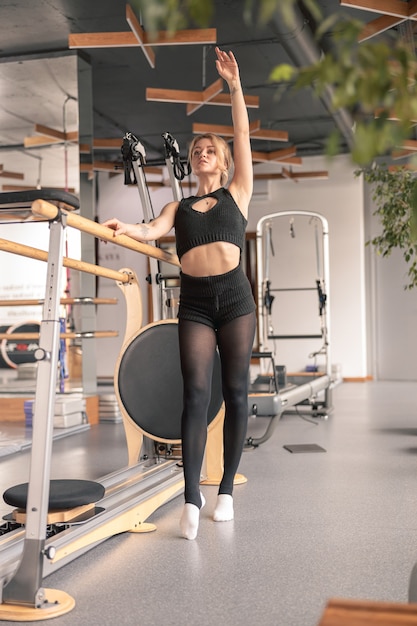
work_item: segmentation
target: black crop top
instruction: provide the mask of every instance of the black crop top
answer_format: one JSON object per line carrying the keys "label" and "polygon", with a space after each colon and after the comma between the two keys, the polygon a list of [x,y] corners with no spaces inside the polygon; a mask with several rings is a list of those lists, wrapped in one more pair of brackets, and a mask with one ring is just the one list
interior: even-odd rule
{"label": "black crop top", "polygon": [[201,198],[196,196],[191,196],[180,201],[174,222],[177,252],[179,259],[192,248],[209,243],[220,241],[233,243],[242,251],[244,243],[247,221],[228,190],[223,187],[202,197],[213,197],[217,199],[217,203],[210,210],[203,212],[193,209],[193,205]]}

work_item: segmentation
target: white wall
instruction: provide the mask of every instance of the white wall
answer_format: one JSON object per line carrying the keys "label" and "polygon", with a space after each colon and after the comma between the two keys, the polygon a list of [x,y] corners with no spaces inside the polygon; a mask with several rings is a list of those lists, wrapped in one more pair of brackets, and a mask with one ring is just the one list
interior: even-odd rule
{"label": "white wall", "polygon": [[[361,180],[354,177],[354,169],[347,157],[334,158],[330,163],[321,157],[303,159],[303,170],[329,170],[329,180],[304,180],[297,183],[289,180],[269,182],[269,201],[255,194],[250,211],[248,230],[255,231],[258,220],[264,215],[273,212],[291,210],[307,210],[322,214],[329,221],[330,265],[330,278],[329,301],[332,363],[340,364],[345,377],[366,377],[369,373],[367,369],[366,342],[364,266],[363,185]],[[118,329],[121,336],[114,340],[103,340],[98,343],[98,375],[111,376],[121,343],[124,330],[125,314],[121,293],[112,281],[100,279],[99,295],[103,297],[118,297],[121,303],[116,306],[102,306],[98,308],[98,328],[102,330]],[[105,173],[99,179],[98,217],[100,222],[115,215],[124,221],[139,222],[143,219],[137,187],[124,187],[122,175],[110,178]],[[109,244],[99,243],[99,264],[117,269],[129,267],[136,271],[141,284],[144,303],[144,323],[147,322],[147,258]],[[309,361],[307,357],[311,347],[295,342],[280,354],[279,362],[286,365],[288,369],[302,369]],[[155,214],[158,214],[163,205],[172,198],[171,189],[165,188],[150,191]],[[295,239],[296,244],[302,246],[302,240]]]}
{"label": "white wall", "polygon": [[[407,266],[401,250],[394,250],[389,257],[381,257],[372,246],[367,246],[368,321],[369,337],[370,341],[369,358],[374,377],[381,380],[417,381],[417,361],[415,357],[417,350],[417,289],[406,290],[404,286],[408,285]],[[370,240],[381,233],[381,223],[374,213],[377,208],[372,199],[372,187],[366,185],[365,193],[366,239]]]}

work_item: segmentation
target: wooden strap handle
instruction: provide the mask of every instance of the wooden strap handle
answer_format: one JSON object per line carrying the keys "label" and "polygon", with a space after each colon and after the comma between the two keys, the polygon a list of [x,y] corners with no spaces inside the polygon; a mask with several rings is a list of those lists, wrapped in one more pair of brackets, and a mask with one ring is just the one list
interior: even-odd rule
{"label": "wooden strap handle", "polygon": [[[63,262],[63,266],[73,269],[115,280],[124,283],[130,282],[131,278],[129,274],[124,273],[81,261],[64,257]],[[0,238],[0,250],[43,261],[48,261],[48,253],[42,250]]]}
{"label": "wooden strap handle", "polygon": [[[60,333],[60,338],[63,339],[90,338],[105,338],[118,336],[118,331],[94,331],[72,332],[66,332]],[[41,333],[37,332],[12,332],[0,333],[0,340],[9,340],[22,341],[39,339]]]}
{"label": "wooden strap handle", "polygon": [[[113,243],[132,250],[174,265],[181,266],[178,257],[152,245],[138,242],[130,237],[123,235],[114,236],[114,232],[109,228],[87,219],[77,214],[62,211],[66,217],[67,224],[72,227],[92,235],[105,241]],[[40,215],[49,219],[54,219],[58,214],[58,209],[53,205],[43,200],[35,200],[32,205],[32,212],[36,215]]]}
{"label": "wooden strap handle", "polygon": [[[63,305],[93,304],[97,305],[106,304],[117,304],[118,301],[117,298],[107,298],[85,297],[75,297],[71,298],[60,298],[60,304]],[[30,306],[43,305],[45,300],[40,299],[13,299],[9,300],[0,300],[0,306]]]}

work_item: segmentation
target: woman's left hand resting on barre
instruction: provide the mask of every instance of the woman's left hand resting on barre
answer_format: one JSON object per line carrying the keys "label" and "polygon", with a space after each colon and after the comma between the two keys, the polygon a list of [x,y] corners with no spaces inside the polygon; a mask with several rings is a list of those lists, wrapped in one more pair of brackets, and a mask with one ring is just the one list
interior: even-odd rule
{"label": "woman's left hand resting on barre", "polygon": [[112,229],[114,236],[125,235],[130,237],[140,242],[147,242],[156,240],[165,235],[173,228],[175,216],[178,206],[178,202],[174,201],[165,205],[158,217],[148,223],[141,223],[135,224],[123,222],[117,218],[112,218],[102,223],[102,225]]}

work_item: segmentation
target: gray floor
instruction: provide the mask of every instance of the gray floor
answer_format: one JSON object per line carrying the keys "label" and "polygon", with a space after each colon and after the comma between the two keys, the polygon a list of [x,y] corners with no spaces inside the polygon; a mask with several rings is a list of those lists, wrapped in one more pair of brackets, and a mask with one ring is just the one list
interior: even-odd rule
{"label": "gray floor", "polygon": [[[236,626],[255,624],[261,626],[317,626],[328,598],[336,597],[407,602],[410,573],[417,559],[417,383],[344,383],[333,390],[334,412],[328,419],[312,424],[294,415],[283,416],[271,438],[257,449],[244,452],[240,469],[248,478],[247,484],[235,487],[235,521],[217,524],[210,520],[217,488],[203,487],[207,503],[202,512],[198,539],[191,542],[179,538],[178,525],[183,502],[180,497],[163,506],[149,519],[157,524],[157,532],[144,535],[126,534],[113,537],[45,579],[45,586],[65,591],[76,599],[74,611],[54,620],[58,625],[105,625]],[[126,464],[127,457],[121,424],[103,424],[54,443],[52,477],[98,478]],[[25,451],[0,459],[0,489],[27,480],[29,452]],[[284,444],[314,443],[323,447],[327,452],[292,454],[283,448]],[[251,421],[248,430],[255,435],[264,430],[264,423]],[[1,515],[11,510],[2,502]]]}

